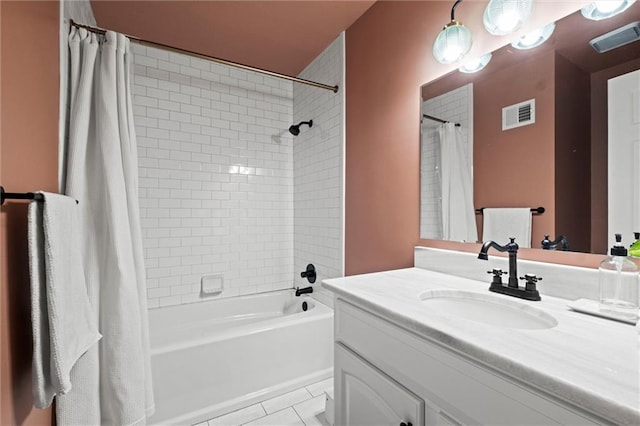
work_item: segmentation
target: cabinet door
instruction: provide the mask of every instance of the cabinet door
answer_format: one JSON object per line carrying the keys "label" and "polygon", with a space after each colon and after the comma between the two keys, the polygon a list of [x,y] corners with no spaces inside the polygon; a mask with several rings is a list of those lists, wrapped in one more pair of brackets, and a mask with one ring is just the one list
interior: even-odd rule
{"label": "cabinet door", "polygon": [[424,426],[424,402],[414,394],[340,344],[335,344],[335,385],[336,407],[336,424],[342,426],[398,426],[403,425]]}
{"label": "cabinet door", "polygon": [[426,405],[425,415],[426,419],[425,421],[428,426],[461,426],[463,425],[448,414],[441,410],[437,408]]}

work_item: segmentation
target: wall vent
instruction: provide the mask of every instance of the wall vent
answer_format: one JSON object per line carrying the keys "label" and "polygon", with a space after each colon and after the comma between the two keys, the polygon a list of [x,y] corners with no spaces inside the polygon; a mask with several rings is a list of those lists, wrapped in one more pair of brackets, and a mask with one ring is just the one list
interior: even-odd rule
{"label": "wall vent", "polygon": [[535,123],[535,99],[531,99],[526,101],[505,107],[502,110],[502,131]]}

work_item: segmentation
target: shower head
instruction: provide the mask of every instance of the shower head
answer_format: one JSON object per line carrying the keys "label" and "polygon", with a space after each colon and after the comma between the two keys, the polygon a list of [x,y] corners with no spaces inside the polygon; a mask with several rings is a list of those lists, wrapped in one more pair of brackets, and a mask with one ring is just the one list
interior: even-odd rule
{"label": "shower head", "polygon": [[300,131],[300,127],[302,124],[306,124],[310,127],[312,127],[313,123],[313,120],[308,120],[310,121],[305,121],[298,123],[300,124],[290,126],[289,128],[289,132],[293,135],[295,136],[299,135]]}
{"label": "shower head", "polygon": [[289,131],[292,135],[297,136],[300,132],[299,125],[292,125],[289,127]]}

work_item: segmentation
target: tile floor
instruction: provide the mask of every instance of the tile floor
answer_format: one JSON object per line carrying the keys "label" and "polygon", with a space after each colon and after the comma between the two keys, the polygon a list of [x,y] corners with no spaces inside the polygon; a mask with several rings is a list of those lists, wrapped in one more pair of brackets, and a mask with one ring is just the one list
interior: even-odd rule
{"label": "tile floor", "polygon": [[197,424],[196,426],[314,426],[329,426],[324,414],[325,408],[325,391],[333,388],[333,378],[324,380],[270,399],[213,419]]}

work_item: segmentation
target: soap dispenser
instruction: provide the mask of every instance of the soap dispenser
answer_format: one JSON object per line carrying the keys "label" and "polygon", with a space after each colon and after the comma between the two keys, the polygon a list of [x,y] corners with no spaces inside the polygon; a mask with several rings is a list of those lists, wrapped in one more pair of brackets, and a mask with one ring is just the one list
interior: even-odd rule
{"label": "soap dispenser", "polygon": [[629,256],[640,258],[640,232],[634,232],[635,242],[630,246],[629,251]]}
{"label": "soap dispenser", "polygon": [[[629,259],[634,262],[639,269],[640,272],[640,232],[634,232],[635,241],[634,242],[629,248]],[[639,304],[640,306],[640,301]]]}
{"label": "soap dispenser", "polygon": [[599,267],[599,282],[600,298],[599,309],[602,313],[628,320],[634,320],[638,318],[638,311],[640,279],[637,266],[627,258],[627,250],[621,243],[622,238],[620,234],[615,234],[615,238],[616,242],[610,251],[610,255],[606,259],[602,261]]}

